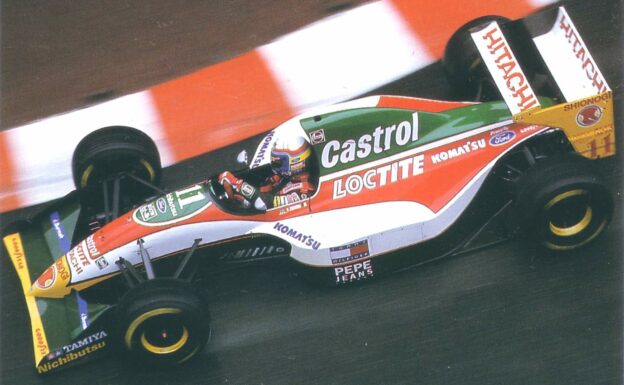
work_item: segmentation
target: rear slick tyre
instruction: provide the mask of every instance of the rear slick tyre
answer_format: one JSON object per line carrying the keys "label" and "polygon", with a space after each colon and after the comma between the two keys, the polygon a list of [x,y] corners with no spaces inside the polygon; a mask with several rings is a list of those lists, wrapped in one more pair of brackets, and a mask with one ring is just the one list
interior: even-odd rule
{"label": "rear slick tyre", "polygon": [[485,26],[494,21],[500,24],[509,23],[509,19],[499,16],[484,16],[468,22],[459,28],[450,38],[445,48],[442,63],[448,82],[461,98],[478,101],[486,101],[499,98],[497,90],[475,44],[472,39],[470,30],[480,26]]}
{"label": "rear slick tyre", "polygon": [[600,175],[594,170],[589,160],[576,156],[565,155],[547,159],[537,164],[518,180],[516,199],[518,216],[524,233],[546,249],[557,251],[568,251],[580,248],[593,241],[605,230],[612,216],[613,202],[610,192]]}

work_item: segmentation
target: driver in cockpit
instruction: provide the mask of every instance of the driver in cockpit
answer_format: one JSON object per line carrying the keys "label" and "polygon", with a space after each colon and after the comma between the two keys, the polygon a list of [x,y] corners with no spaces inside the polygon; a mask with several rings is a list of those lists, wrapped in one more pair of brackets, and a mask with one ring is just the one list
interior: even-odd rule
{"label": "driver in cockpit", "polygon": [[297,135],[295,136],[286,136],[278,138],[271,150],[271,164],[272,174],[266,178],[261,186],[253,186],[242,179],[234,176],[231,172],[227,171],[220,174],[218,180],[225,190],[227,198],[235,202],[244,208],[254,208],[260,211],[265,211],[269,208],[275,208],[306,199],[313,193],[316,187],[310,182],[309,162],[311,158],[312,150],[310,145],[304,137]]}

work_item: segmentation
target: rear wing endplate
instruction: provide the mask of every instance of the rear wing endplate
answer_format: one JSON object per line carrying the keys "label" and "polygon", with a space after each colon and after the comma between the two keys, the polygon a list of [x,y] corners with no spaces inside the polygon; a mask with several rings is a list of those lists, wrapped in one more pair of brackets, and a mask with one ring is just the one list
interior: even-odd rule
{"label": "rear wing endplate", "polygon": [[547,108],[542,108],[539,100],[505,36],[504,31],[498,23],[494,21],[471,31],[471,36],[493,80],[517,123],[536,124],[562,129],[576,152],[590,159],[615,155],[615,139],[613,113],[613,95],[608,83],[600,71],[588,48],[564,7],[550,9],[521,21],[531,43],[526,50],[529,54],[537,56],[525,60],[541,61],[553,89],[557,89],[564,102]]}
{"label": "rear wing endplate", "polygon": [[[573,101],[608,92],[610,88],[575,26],[564,7],[558,7],[555,22],[548,32],[533,37],[533,41],[559,88],[567,101]],[[527,25],[530,32],[531,23]]]}

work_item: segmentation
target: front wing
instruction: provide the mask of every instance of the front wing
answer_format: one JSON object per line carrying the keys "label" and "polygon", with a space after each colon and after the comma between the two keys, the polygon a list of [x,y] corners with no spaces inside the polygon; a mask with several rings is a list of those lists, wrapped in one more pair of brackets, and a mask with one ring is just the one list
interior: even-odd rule
{"label": "front wing", "polygon": [[30,318],[35,365],[39,373],[47,373],[95,358],[108,349],[110,343],[109,339],[110,329],[106,329],[113,305],[89,303],[75,291],[63,298],[57,299],[33,297],[30,292],[32,285],[51,285],[58,276],[71,273],[59,263],[54,270],[54,274],[38,280],[41,273],[68,251],[71,246],[71,238],[75,229],[80,210],[77,194],[71,194],[28,221],[19,222],[10,226],[3,231],[3,243],[18,275]]}

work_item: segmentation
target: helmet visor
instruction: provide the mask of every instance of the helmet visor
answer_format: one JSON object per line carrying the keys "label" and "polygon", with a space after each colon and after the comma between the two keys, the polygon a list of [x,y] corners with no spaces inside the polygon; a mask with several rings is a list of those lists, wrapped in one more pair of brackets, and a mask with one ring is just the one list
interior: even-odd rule
{"label": "helmet visor", "polygon": [[271,167],[275,173],[280,174],[288,174],[290,170],[289,163],[289,158],[288,154],[284,153],[277,153],[275,152],[271,154]]}

